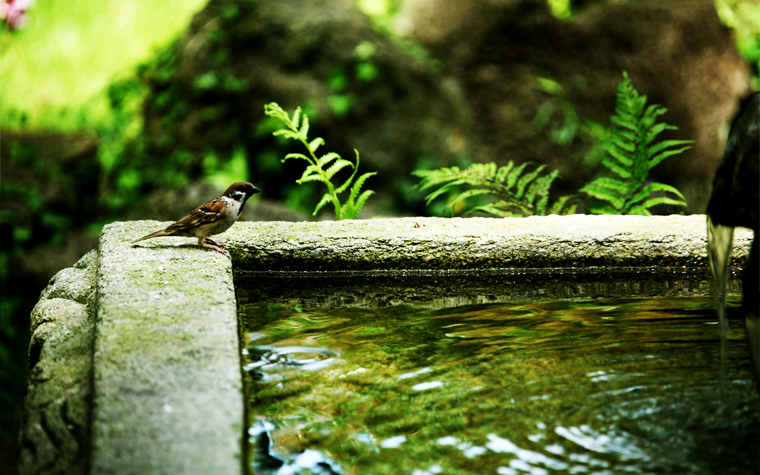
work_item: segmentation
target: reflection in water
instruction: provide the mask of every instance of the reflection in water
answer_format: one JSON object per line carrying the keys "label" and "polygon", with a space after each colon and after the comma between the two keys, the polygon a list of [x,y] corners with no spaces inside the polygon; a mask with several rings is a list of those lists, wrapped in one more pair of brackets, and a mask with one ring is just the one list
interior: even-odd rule
{"label": "reflection in water", "polygon": [[663,298],[468,305],[442,309],[405,305],[374,309],[356,308],[304,309],[282,304],[241,303],[241,315],[248,337],[244,360],[250,418],[251,461],[257,473],[417,474],[634,473],[724,474],[752,473],[758,467],[757,448],[760,443],[760,401],[754,389],[746,345],[734,310],[728,312],[727,389],[731,405],[717,398],[719,331],[709,298]]}

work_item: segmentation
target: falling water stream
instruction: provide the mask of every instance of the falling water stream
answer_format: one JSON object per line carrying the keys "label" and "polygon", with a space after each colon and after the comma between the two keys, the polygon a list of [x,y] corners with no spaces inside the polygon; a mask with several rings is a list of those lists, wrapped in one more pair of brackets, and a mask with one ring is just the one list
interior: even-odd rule
{"label": "falling water stream", "polygon": [[720,351],[721,370],[720,371],[721,391],[724,392],[727,384],[725,369],[726,361],[728,325],[726,314],[726,298],[728,277],[728,265],[733,243],[733,237],[734,227],[715,224],[708,214],[707,221],[708,247],[708,254],[712,276],[712,291],[714,306],[718,315],[721,332]]}
{"label": "falling water stream", "polygon": [[[412,288],[388,286],[379,278],[345,294],[370,296],[365,299],[315,297],[319,279],[302,282],[303,298],[294,297],[282,283],[253,278],[239,295],[249,426],[249,468],[254,474],[503,474],[604,473],[744,474],[757,472],[760,440],[760,400],[755,388],[736,292],[728,287],[724,317],[729,345],[723,346],[706,280],[664,284],[656,289],[670,296],[639,295],[633,298],[610,294],[558,299],[540,291],[543,285],[533,282],[534,296],[500,296],[482,288],[470,295],[466,287],[430,277],[428,289],[439,289],[437,298],[418,281]],[[498,287],[520,293],[520,283],[511,278]],[[720,372],[725,378],[720,398]]]}

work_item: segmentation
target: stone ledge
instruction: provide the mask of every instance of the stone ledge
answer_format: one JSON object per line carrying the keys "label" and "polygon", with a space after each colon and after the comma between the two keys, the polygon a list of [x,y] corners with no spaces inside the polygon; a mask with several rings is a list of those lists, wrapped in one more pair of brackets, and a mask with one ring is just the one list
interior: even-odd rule
{"label": "stone ledge", "polygon": [[236,309],[230,261],[219,253],[192,246],[174,246],[175,238],[156,239],[133,246],[129,242],[148,225],[153,231],[159,227],[149,222],[118,222],[105,227],[100,238],[100,264],[98,274],[98,303],[94,355],[94,391],[92,433],[92,474],[241,474],[243,463],[242,443],[244,410],[238,344]]}
{"label": "stone ledge", "polygon": [[[575,215],[520,218],[407,218],[287,223],[283,222],[239,223],[220,238],[230,247],[236,268],[249,271],[335,271],[358,270],[438,270],[516,268],[629,267],[707,267],[707,245],[705,216],[599,216]],[[753,232],[738,228],[735,233],[732,266],[740,268],[748,254]]]}

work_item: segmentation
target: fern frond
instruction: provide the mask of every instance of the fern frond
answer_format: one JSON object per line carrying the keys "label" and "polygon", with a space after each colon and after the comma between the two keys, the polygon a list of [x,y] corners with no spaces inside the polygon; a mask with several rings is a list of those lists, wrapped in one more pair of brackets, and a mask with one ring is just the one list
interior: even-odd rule
{"label": "fern frond", "polygon": [[673,193],[680,198],[684,197],[675,188],[660,184],[651,184],[643,187],[650,170],[666,158],[680,153],[689,148],[686,144],[692,142],[681,140],[666,140],[655,144],[656,137],[665,130],[677,130],[676,127],[663,122],[657,123],[658,118],[667,112],[667,109],[655,104],[646,106],[646,96],[637,94],[626,72],[623,72],[623,81],[619,84],[615,112],[610,120],[612,124],[609,134],[603,141],[603,148],[605,155],[601,163],[621,179],[599,178],[583,187],[581,191],[597,199],[608,202],[611,206],[596,203],[589,206],[588,211],[594,213],[600,212],[618,214],[649,213],[648,208],[657,204],[687,204],[683,201],[668,198],[664,200],[659,198],[646,199],[657,191]]}
{"label": "fern frond", "polygon": [[547,214],[549,215],[553,214],[557,215],[562,214],[575,214],[578,204],[567,204],[574,197],[570,195],[566,195],[558,198],[552,206]]}
{"label": "fern frond", "polygon": [[491,203],[484,205],[475,207],[471,209],[466,212],[468,215],[473,213],[480,212],[491,214],[501,217],[518,217],[523,216],[523,214],[511,212],[504,209],[509,206],[505,201],[500,201],[496,203]]}
{"label": "fern frond", "polygon": [[325,177],[329,180],[331,180],[333,176],[341,170],[346,167],[353,167],[353,164],[347,160],[341,158],[334,162],[325,172]]}
{"label": "fern frond", "polygon": [[[664,151],[654,156],[649,159],[650,168],[654,167],[666,158],[675,155],[682,153],[682,152],[691,148],[691,145],[674,150]],[[672,141],[663,142],[663,143],[672,142],[667,146],[676,146],[685,143],[692,143],[692,141],[672,140]]]}
{"label": "fern frond", "polygon": [[313,153],[317,150],[320,145],[324,145],[324,141],[321,137],[317,137],[317,138],[311,141],[308,146],[309,150]]}
{"label": "fern frond", "polygon": [[320,209],[333,200],[333,196],[328,193],[326,193],[321,199],[316,206],[312,214],[314,217],[318,213]]}
{"label": "fern frond", "polygon": [[541,165],[534,170],[519,178],[517,182],[517,190],[514,195],[519,199],[523,198],[526,186],[535,179],[538,175],[545,167],[545,165]]}
{"label": "fern frond", "polygon": [[532,204],[538,196],[538,200],[535,205],[536,214],[541,215],[546,215],[547,213],[546,209],[549,199],[549,190],[553,182],[559,175],[558,170],[554,170],[543,177],[538,178],[531,187],[528,198]]}
{"label": "fern frond", "polygon": [[607,203],[597,202],[593,202],[586,207],[587,211],[593,214],[604,214],[617,215],[621,214],[620,210],[614,207]]}
{"label": "fern frond", "polygon": [[282,129],[273,133],[273,135],[278,136],[284,136],[285,138],[298,140],[300,137],[297,133],[287,130]]}
{"label": "fern frond", "polygon": [[655,141],[656,137],[662,132],[666,130],[678,130],[678,128],[665,123],[659,123],[647,128],[642,128],[643,131],[642,136],[642,145],[649,149],[650,144]]}
{"label": "fern frond", "polygon": [[[455,195],[447,204],[445,208],[453,212],[456,205],[470,198],[479,196],[490,195],[502,198],[498,203],[477,206],[466,212],[468,214],[478,211],[501,216],[523,216],[537,214],[545,214],[548,206],[548,192],[551,185],[558,176],[558,172],[554,171],[541,177],[547,166],[541,165],[526,171],[530,164],[526,162],[516,167],[511,160],[506,166],[498,167],[495,163],[473,164],[463,171],[457,167],[443,168],[436,170],[415,170],[412,174],[422,179],[413,189],[420,190],[435,189],[424,198],[428,206],[438,197],[453,192],[461,186],[466,186],[471,188]],[[559,210],[564,209],[560,205]]]}
{"label": "fern frond", "polygon": [[[349,197],[346,202],[342,207],[340,213],[340,219],[355,219],[363,207],[366,201],[375,192],[371,190],[367,190],[359,195],[360,191],[366,180],[371,177],[377,174],[376,172],[367,172],[358,178],[351,187]],[[356,158],[356,162],[352,176],[335,192],[342,193],[353,181],[358,169],[360,158],[359,152],[355,148]]]}
{"label": "fern frond", "polygon": [[321,175],[317,174],[313,174],[307,175],[305,173],[302,177],[296,180],[296,183],[300,185],[305,183],[312,182],[318,182],[325,183],[324,179]]}
{"label": "fern frond", "polygon": [[309,157],[299,153],[288,153],[280,162],[284,162],[289,159],[293,158],[298,159],[302,159],[308,161],[310,161]]}
{"label": "fern frond", "polygon": [[614,188],[603,186],[596,181],[584,186],[580,191],[600,200],[606,201],[611,204],[618,212],[613,214],[620,214],[620,211],[623,209],[625,201],[622,195]]}
{"label": "fern frond", "polygon": [[632,206],[628,214],[639,215],[651,216],[651,214],[647,209],[657,205],[664,204],[681,206],[685,206],[687,201],[677,200],[667,197],[656,197],[654,198],[650,198],[640,205]]}
{"label": "fern frond", "polygon": [[332,161],[336,159],[341,159],[340,155],[334,152],[330,152],[320,157],[316,162],[318,167],[322,168],[328,164]]}
{"label": "fern frond", "polygon": [[[302,124],[299,130],[299,135],[305,140],[308,135],[309,127],[309,123],[308,118],[304,113],[302,121]],[[297,124],[295,127],[298,128]]]}
{"label": "fern frond", "polygon": [[[298,129],[299,127],[299,121],[300,117],[301,109],[300,107],[297,107],[293,114],[293,118],[289,121],[291,122],[294,129]],[[283,111],[285,114],[286,119],[287,117],[287,113]]]}
{"label": "fern frond", "polygon": [[632,177],[631,169],[634,162],[629,158],[621,154],[615,148],[607,151],[608,155],[600,162],[623,179],[628,179]]}
{"label": "fern frond", "polygon": [[510,160],[508,164],[502,167],[499,167],[494,176],[494,180],[500,183],[505,183],[507,177],[511,172],[514,167],[514,163]]}
{"label": "fern frond", "polygon": [[357,199],[353,209],[353,217],[355,218],[359,213],[363,207],[369,197],[375,193],[371,190],[366,190]]}
{"label": "fern frond", "polygon": [[445,208],[449,210],[453,214],[457,204],[461,201],[464,201],[475,196],[483,195],[492,193],[486,189],[471,189],[464,192],[456,196],[451,200],[447,204]]}
{"label": "fern frond", "polygon": [[[315,151],[326,142],[318,137],[308,142],[309,122],[307,115],[301,113],[300,107],[295,110],[292,119],[288,117],[287,113],[276,103],[265,104],[265,113],[269,116],[280,119],[289,128],[276,131],[274,135],[300,141],[309,151],[309,156],[298,153],[289,153],[282,160],[283,162],[292,158],[301,159],[309,162],[300,179],[296,180],[299,185],[310,182],[321,182],[328,188],[328,192],[324,194],[314,209],[314,215],[328,203],[333,203],[337,219],[354,218],[366,200],[373,192],[367,191],[360,196],[361,206],[357,206],[354,200],[358,195],[360,189],[366,179],[376,174],[372,172],[361,176],[354,186],[347,202],[342,205],[338,195],[346,190],[352,183],[358,170],[359,160],[359,154],[356,150],[357,159],[355,165],[349,161],[343,159],[336,153],[330,152],[317,159]],[[337,189],[330,180],[340,171],[348,166],[354,169],[349,179]]]}
{"label": "fern frond", "polygon": [[427,206],[438,197],[447,193],[458,186],[463,185],[467,183],[464,179],[457,179],[446,184],[437,190],[429,194],[425,199]]}
{"label": "fern frond", "polygon": [[632,205],[636,205],[640,201],[645,199],[653,193],[657,191],[669,192],[674,194],[683,200],[685,199],[681,192],[674,187],[666,184],[654,182],[649,184],[643,188],[632,197],[629,201]]}
{"label": "fern frond", "polygon": [[527,161],[516,168],[514,168],[508,173],[504,184],[507,189],[511,189],[513,187],[528,164]]}
{"label": "fern frond", "polygon": [[367,172],[359,177],[351,188],[351,192],[349,198],[351,200],[355,200],[361,189],[365,181],[369,178],[376,175],[378,172]]}

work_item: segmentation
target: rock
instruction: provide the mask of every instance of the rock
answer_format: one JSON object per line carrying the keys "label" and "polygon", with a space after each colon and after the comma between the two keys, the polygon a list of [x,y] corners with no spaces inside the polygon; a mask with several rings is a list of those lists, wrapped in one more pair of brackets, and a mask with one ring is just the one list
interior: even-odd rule
{"label": "rock", "polygon": [[20,475],[43,474],[89,474],[90,418],[92,394],[92,358],[94,330],[94,310],[96,277],[98,258],[97,250],[86,254],[73,268],[66,268],[54,276],[32,312],[31,319],[32,336],[29,349],[29,371],[21,428],[19,432],[19,448],[17,462]]}

